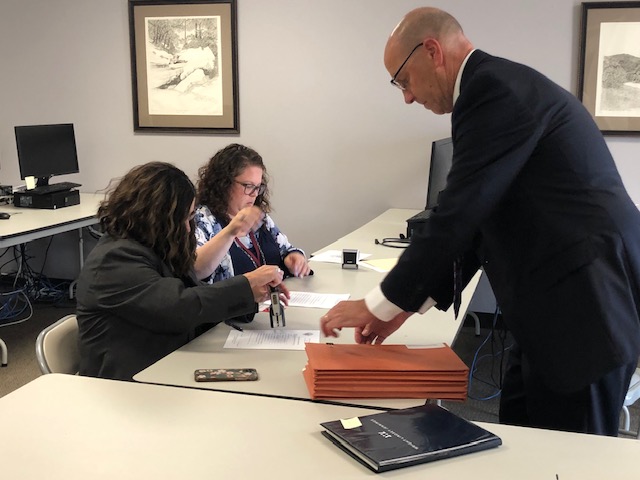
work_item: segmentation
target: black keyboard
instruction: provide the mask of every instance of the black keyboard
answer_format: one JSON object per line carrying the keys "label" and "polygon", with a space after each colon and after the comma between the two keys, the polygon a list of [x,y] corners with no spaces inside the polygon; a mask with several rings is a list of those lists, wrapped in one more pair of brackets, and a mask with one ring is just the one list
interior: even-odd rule
{"label": "black keyboard", "polygon": [[26,192],[37,195],[43,195],[58,192],[70,190],[81,186],[81,184],[70,182],[62,182],[43,186],[39,186]]}

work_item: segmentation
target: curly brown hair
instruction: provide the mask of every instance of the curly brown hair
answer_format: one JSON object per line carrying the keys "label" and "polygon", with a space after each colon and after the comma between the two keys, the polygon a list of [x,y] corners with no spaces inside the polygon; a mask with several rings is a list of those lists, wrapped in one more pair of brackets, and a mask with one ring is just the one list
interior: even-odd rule
{"label": "curly brown hair", "polygon": [[262,158],[255,150],[240,144],[230,144],[217,152],[207,163],[198,170],[197,195],[197,203],[208,207],[212,214],[219,219],[230,220],[227,212],[230,195],[230,190],[234,184],[235,179],[247,166],[256,166],[262,169],[262,182],[265,186],[264,193],[256,197],[255,204],[266,213],[271,212],[268,183],[269,177]]}
{"label": "curly brown hair", "polygon": [[187,231],[186,223],[195,194],[194,185],[183,171],[169,163],[151,162],[133,168],[123,177],[115,187],[109,187],[108,198],[101,203],[98,212],[98,218],[104,232],[115,238],[128,238],[152,249],[170,268],[175,276],[185,277],[193,267],[195,259],[196,242],[194,234],[195,225],[191,218],[191,233]]}

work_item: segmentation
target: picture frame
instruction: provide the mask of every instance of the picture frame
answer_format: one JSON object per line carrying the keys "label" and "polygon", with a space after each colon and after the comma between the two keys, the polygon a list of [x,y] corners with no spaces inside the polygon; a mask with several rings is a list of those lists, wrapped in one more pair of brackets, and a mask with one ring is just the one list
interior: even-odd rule
{"label": "picture frame", "polygon": [[239,134],[239,106],[238,83],[236,0],[128,0],[129,18],[134,124],[134,131],[155,132],[179,132],[221,134]]}
{"label": "picture frame", "polygon": [[604,135],[640,135],[640,1],[630,1],[628,2],[583,2],[580,47],[580,59],[578,89],[578,96],[593,118]]}

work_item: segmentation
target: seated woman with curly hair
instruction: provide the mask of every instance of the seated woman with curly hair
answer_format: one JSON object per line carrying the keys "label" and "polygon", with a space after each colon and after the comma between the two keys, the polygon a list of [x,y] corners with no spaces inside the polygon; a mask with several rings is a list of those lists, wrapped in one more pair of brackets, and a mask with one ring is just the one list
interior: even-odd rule
{"label": "seated woman with curly hair", "polygon": [[[98,216],[104,235],[89,255],[78,278],[77,297],[77,317],[79,329],[80,374],[111,379],[130,380],[137,373],[188,342],[203,324],[218,323],[236,316],[256,312],[256,304],[267,299],[270,287],[281,284],[283,273],[277,266],[265,266],[237,277],[211,285],[199,282],[194,274],[196,244],[194,233],[195,188],[183,171],[168,163],[152,162],[134,168],[126,174],[99,207]],[[281,285],[281,291],[288,297],[287,288]]]}
{"label": "seated woman with curly hair", "polygon": [[238,144],[231,144],[217,152],[208,163],[199,169],[199,180],[197,184],[197,201],[199,205],[195,214],[196,236],[198,244],[195,270],[198,277],[212,283],[254,270],[262,265],[278,265],[285,271],[285,275],[303,277],[311,273],[305,254],[302,250],[291,245],[286,235],[280,231],[269,214],[271,210],[269,199],[268,175],[261,156],[254,149]]}

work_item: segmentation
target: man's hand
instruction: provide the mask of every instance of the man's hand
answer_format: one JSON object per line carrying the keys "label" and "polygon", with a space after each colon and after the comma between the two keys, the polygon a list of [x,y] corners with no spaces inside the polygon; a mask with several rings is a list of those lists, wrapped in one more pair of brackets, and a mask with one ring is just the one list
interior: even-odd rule
{"label": "man's hand", "polygon": [[373,343],[380,344],[390,335],[398,329],[411,314],[410,312],[403,312],[389,322],[384,322],[376,318],[367,308],[364,300],[357,300],[355,301],[344,301],[340,302],[321,318],[321,329],[324,335],[328,337],[337,337],[340,330],[345,327],[355,327],[355,341],[358,343]]}
{"label": "man's hand", "polygon": [[373,344],[380,344],[384,342],[386,338],[396,331],[412,313],[410,312],[403,312],[391,320],[386,322],[377,319],[362,328],[356,326],[355,333],[355,339],[356,343]]}

